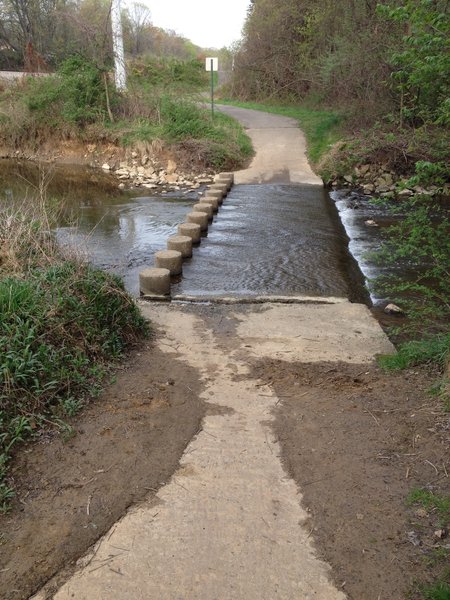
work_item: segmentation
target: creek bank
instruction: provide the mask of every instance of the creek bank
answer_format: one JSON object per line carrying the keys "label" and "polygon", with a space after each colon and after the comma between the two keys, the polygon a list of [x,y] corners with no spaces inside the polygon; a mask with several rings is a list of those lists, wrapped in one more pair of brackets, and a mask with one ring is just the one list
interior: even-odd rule
{"label": "creek bank", "polygon": [[109,143],[83,143],[72,139],[57,143],[44,143],[38,151],[28,150],[21,151],[4,147],[0,147],[0,159],[10,159],[59,166],[84,166],[114,176],[118,190],[152,190],[156,192],[175,192],[179,191],[187,193],[197,191],[202,186],[212,182],[216,173],[212,168],[207,169],[194,156],[177,149],[172,149],[158,140],[151,142],[138,142],[126,148]]}
{"label": "creek bank", "polygon": [[371,196],[376,195],[387,200],[396,199],[407,199],[419,194],[434,197],[443,195],[450,196],[450,185],[443,186],[433,185],[426,186],[420,185],[412,185],[409,177],[404,176],[389,168],[389,166],[375,163],[364,163],[355,166],[353,170],[342,176],[334,178],[330,181],[325,181],[325,184],[335,189],[343,187],[356,189],[366,196]]}

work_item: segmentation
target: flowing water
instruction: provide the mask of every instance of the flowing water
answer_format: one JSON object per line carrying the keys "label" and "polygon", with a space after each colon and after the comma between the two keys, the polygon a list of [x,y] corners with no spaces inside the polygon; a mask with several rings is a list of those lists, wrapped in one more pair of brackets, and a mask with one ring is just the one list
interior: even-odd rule
{"label": "flowing water", "polygon": [[[353,301],[368,301],[368,295],[354,255],[367,278],[378,273],[377,268],[364,257],[365,253],[379,245],[381,228],[368,228],[364,222],[373,216],[374,209],[365,201],[356,208],[354,199],[345,192],[333,192],[330,197],[324,189],[314,186],[272,184],[268,185],[240,185],[233,188],[199,247],[195,249],[193,259],[186,261],[182,278],[173,287],[173,293],[194,295],[207,298],[214,296],[296,295],[349,297]],[[46,178],[49,197],[64,198],[66,209],[56,233],[59,241],[87,254],[93,264],[123,277],[127,289],[134,295],[138,295],[138,275],[140,270],[153,264],[155,252],[166,247],[167,238],[174,234],[197,198],[197,193],[141,196],[120,192],[114,179],[108,175],[84,168],[52,168],[50,173],[26,162],[0,161],[0,202],[6,203],[26,197],[31,203],[41,180]],[[377,213],[377,221],[383,221],[383,215]]]}

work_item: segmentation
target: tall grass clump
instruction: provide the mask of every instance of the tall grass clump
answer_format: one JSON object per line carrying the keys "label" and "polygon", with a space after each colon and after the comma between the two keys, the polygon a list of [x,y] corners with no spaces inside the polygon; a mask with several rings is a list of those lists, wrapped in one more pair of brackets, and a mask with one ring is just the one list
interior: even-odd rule
{"label": "tall grass clump", "polygon": [[14,449],[18,443],[38,434],[42,428],[50,422],[63,427],[64,418],[75,414],[88,400],[99,392],[102,380],[112,363],[120,357],[128,347],[146,334],[148,326],[132,299],[125,291],[121,280],[88,265],[80,259],[68,257],[57,245],[51,229],[53,217],[42,200],[28,206],[3,210],[0,214],[0,480],[0,511],[7,511],[13,491],[7,482],[7,468]]}

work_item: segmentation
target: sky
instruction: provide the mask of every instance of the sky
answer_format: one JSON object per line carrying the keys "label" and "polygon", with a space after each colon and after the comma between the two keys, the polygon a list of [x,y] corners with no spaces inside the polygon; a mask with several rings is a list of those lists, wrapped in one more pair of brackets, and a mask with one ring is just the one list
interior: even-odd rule
{"label": "sky", "polygon": [[249,0],[139,0],[150,8],[152,24],[165,29],[170,29],[192,41],[196,45],[207,48],[221,48],[225,46],[229,46],[235,41],[240,39],[242,29],[249,4]]}

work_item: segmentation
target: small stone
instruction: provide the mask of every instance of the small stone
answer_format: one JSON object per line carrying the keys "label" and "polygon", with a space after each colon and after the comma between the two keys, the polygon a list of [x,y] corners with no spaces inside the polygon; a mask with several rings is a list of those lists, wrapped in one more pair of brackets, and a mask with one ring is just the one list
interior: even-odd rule
{"label": "small stone", "polygon": [[437,530],[434,532],[435,537],[439,539],[445,539],[448,535],[448,531],[446,528],[442,528]]}
{"label": "small stone", "polygon": [[106,171],[110,171],[111,169],[110,165],[108,163],[104,163],[101,168]]}
{"label": "small stone", "polygon": [[413,195],[413,191],[409,189],[404,189],[399,192],[398,191],[398,196],[401,197],[408,197]]}
{"label": "small stone", "polygon": [[167,173],[170,175],[176,172],[177,166],[176,162],[170,159],[168,160],[167,169]]}
{"label": "small stone", "polygon": [[134,159],[138,158],[138,153],[136,151],[132,151],[134,152],[131,152],[131,157]]}
{"label": "small stone", "polygon": [[428,515],[427,511],[423,508],[420,508],[415,511],[415,515],[420,518],[424,518],[428,517]]}
{"label": "small stone", "polygon": [[344,179],[347,183],[353,183],[353,176],[351,175],[346,175],[345,174]]}
{"label": "small stone", "polygon": [[389,303],[384,309],[384,312],[387,314],[404,314],[404,311],[398,306],[393,303]]}
{"label": "small stone", "polygon": [[125,189],[125,185],[124,183],[120,183],[118,186],[118,188],[122,190]]}
{"label": "small stone", "polygon": [[365,223],[366,226],[375,227],[379,227],[379,225],[373,220],[366,220]]}

